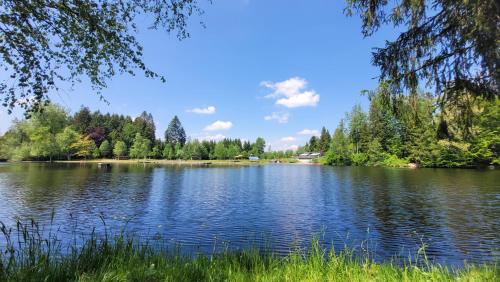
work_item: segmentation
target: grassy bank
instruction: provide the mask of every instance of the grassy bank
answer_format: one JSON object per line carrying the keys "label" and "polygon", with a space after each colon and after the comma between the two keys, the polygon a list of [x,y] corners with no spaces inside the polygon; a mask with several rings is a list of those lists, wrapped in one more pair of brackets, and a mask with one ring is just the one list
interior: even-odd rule
{"label": "grassy bank", "polygon": [[401,265],[388,262],[380,264],[367,258],[363,259],[354,256],[348,251],[337,252],[324,250],[315,240],[307,252],[295,251],[284,257],[252,249],[241,252],[228,251],[210,256],[200,255],[191,258],[179,255],[178,251],[142,243],[122,236],[98,240],[96,236],[90,236],[82,245],[67,248],[59,244],[57,238],[52,235],[45,239],[40,234],[38,226],[33,222],[26,225],[19,225],[20,237],[14,236],[3,226],[1,230],[8,243],[1,248],[0,281],[498,281],[500,277],[500,270],[495,265],[467,266],[459,269],[453,269],[428,263],[421,253],[422,263]]}

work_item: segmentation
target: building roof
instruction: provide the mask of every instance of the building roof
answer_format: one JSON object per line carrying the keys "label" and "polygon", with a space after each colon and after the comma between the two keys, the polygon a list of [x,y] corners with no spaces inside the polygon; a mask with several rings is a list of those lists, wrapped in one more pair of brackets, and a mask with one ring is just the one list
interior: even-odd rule
{"label": "building roof", "polygon": [[315,152],[308,152],[300,154],[299,154],[298,158],[301,159],[313,159],[321,156],[321,153]]}

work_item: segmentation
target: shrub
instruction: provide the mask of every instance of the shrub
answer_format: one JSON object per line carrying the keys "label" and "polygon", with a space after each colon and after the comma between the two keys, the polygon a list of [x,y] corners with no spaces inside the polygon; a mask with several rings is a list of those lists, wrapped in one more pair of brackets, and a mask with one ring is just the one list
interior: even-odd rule
{"label": "shrub", "polygon": [[406,167],[408,166],[408,162],[407,160],[398,158],[396,155],[388,154],[386,154],[386,156],[383,161],[382,163],[384,166],[391,167]]}
{"label": "shrub", "polygon": [[351,161],[353,165],[360,166],[366,165],[369,159],[367,154],[365,153],[355,153],[351,155]]}

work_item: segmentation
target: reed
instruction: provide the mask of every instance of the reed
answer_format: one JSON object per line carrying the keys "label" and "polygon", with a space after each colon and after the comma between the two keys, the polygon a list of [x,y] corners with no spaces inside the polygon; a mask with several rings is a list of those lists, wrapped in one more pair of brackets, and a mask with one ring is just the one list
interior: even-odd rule
{"label": "reed", "polygon": [[337,252],[332,249],[326,250],[317,240],[313,240],[307,251],[295,250],[285,256],[281,256],[253,248],[243,251],[226,250],[209,256],[201,254],[192,257],[184,256],[176,249],[171,249],[141,241],[121,233],[114,236],[98,236],[92,231],[81,243],[68,246],[63,246],[57,236],[57,230],[43,230],[37,222],[32,220],[25,222],[18,222],[14,228],[10,229],[0,222],[0,230],[3,237],[0,255],[0,281],[500,281],[500,271],[496,265],[467,265],[455,269],[431,263],[427,260],[424,247],[418,254],[423,259],[423,263],[396,264],[391,262],[377,263],[368,256],[356,257],[350,249]]}

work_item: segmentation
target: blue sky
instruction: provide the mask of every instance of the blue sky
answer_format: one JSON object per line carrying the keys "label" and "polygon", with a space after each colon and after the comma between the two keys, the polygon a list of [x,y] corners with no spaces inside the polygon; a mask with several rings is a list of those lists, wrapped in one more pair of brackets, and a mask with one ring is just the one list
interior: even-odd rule
{"label": "blue sky", "polygon": [[[157,127],[157,136],[161,137],[171,118],[178,115],[186,130],[187,134],[193,138],[207,138],[236,137],[251,140],[261,136],[275,149],[285,149],[304,144],[310,138],[310,134],[324,126],[333,131],[339,121],[356,103],[361,103],[366,109],[367,99],[359,94],[362,89],[374,89],[377,84],[378,69],[371,65],[371,51],[373,47],[383,46],[384,41],[395,37],[394,31],[386,29],[369,38],[363,39],[359,17],[347,17],[343,14],[344,2],[323,0],[306,1],[272,0],[215,0],[212,5],[206,5],[202,19],[206,25],[205,29],[198,24],[199,18],[193,18],[189,28],[192,37],[179,42],[175,35],[160,31],[142,29],[138,36],[145,49],[145,62],[154,70],[167,77],[166,83],[137,76],[122,75],[114,78],[102,93],[111,104],[103,103],[87,83],[83,82],[51,94],[52,100],[74,112],[83,104],[94,110],[126,114],[136,116],[144,110],[152,113]],[[10,120],[20,113],[8,116],[2,107],[0,111],[0,132],[4,132],[10,124]],[[148,19],[138,23],[146,26]]]}

